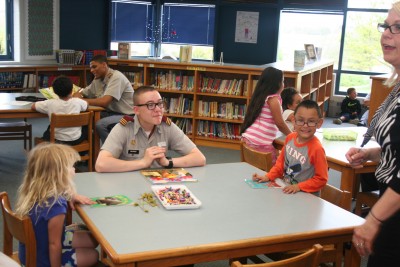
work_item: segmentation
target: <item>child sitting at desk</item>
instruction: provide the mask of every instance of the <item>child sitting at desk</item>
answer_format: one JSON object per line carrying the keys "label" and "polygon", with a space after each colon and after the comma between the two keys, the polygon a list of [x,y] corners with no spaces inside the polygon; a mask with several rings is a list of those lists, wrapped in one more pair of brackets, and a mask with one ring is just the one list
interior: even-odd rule
{"label": "child sitting at desk", "polygon": [[302,101],[302,97],[296,89],[292,87],[287,87],[281,92],[282,104],[283,112],[282,116],[291,131],[295,130],[294,129],[294,111],[299,103]]}
{"label": "child sitting at desk", "polygon": [[[94,266],[98,261],[98,253],[96,249],[98,244],[89,231],[85,230],[81,230],[73,225],[66,227],[65,222],[68,206],[74,203],[87,204],[95,204],[92,200],[85,196],[77,194],[73,179],[75,173],[74,164],[81,159],[79,155],[73,148],[66,145],[58,144],[43,143],[34,147],[28,155],[27,165],[22,184],[19,187],[15,213],[20,216],[29,216],[32,221],[36,239],[37,254],[36,261],[36,266],[40,267],[59,266]],[[18,255],[21,263],[25,265],[26,261],[25,256],[25,245],[20,242]]]}
{"label": "child sitting at desk", "polygon": [[277,178],[283,178],[288,185],[283,188],[284,193],[292,194],[301,191],[317,194],[326,185],[328,178],[328,167],[325,152],[319,140],[315,135],[316,129],[320,128],[323,122],[322,113],[316,102],[311,100],[304,100],[299,104],[295,110],[295,131],[287,136],[285,142],[284,146],[273,168],[263,176],[257,174],[253,174],[253,180],[259,182],[273,181]]}
{"label": "child sitting at desk", "polygon": [[[73,84],[69,78],[65,76],[61,76],[54,80],[52,87],[54,91],[59,97],[59,99],[51,99],[34,103],[33,103],[31,108],[41,113],[48,114],[50,121],[52,113],[61,114],[78,114],[82,111],[86,111],[88,107],[87,101],[77,98],[72,98]],[[76,145],[87,139],[87,127],[70,127],[66,128],[55,128],[55,138],[58,143],[62,143],[70,145]],[[50,139],[50,125],[43,135],[42,139],[49,141]]]}

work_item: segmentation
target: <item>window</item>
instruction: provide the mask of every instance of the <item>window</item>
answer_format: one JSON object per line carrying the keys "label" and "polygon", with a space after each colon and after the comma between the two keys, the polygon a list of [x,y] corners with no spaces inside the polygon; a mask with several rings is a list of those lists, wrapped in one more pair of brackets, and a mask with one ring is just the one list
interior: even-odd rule
{"label": "window", "polygon": [[13,27],[12,4],[13,2],[10,0],[0,0],[0,60],[13,60],[13,30],[12,32]]}
{"label": "window", "polygon": [[335,62],[335,67],[338,64],[340,47],[340,35],[342,26],[343,16],[344,15],[336,13],[306,12],[284,10],[281,14],[279,30],[278,51],[277,61],[294,62],[294,50],[304,50],[304,44],[314,44],[315,47],[322,47],[322,58],[325,60],[331,60]]}
{"label": "window", "polygon": [[117,50],[118,42],[128,42],[133,43],[131,46],[131,56],[172,56],[178,58],[181,44],[189,44],[193,46],[192,58],[210,60],[213,58],[213,46],[215,11],[215,5],[180,3],[166,3],[162,5],[153,4],[149,1],[112,0],[111,13],[111,42],[110,46],[111,50]]}
{"label": "window", "polygon": [[214,32],[215,10],[215,6],[211,5],[189,4],[167,3],[163,6],[162,25],[162,34],[161,55],[179,57],[180,44],[189,44],[193,46],[192,58],[198,59],[211,60],[213,59],[213,42]]}
{"label": "window", "polygon": [[361,1],[350,0],[348,3],[349,8],[346,13],[346,22],[343,46],[343,50],[339,81],[336,93],[345,95],[348,87],[355,87],[360,94],[366,94],[370,92],[371,84],[370,76],[383,73],[391,73],[390,67],[383,59],[380,43],[381,34],[377,30],[377,24],[384,21],[388,11],[384,9],[373,9],[375,8],[390,7],[391,0],[387,1],[379,1],[375,0]]}
{"label": "window", "polygon": [[[153,38],[152,33],[153,9],[151,2],[143,1],[112,0],[111,11],[111,39],[110,50],[118,50],[118,42],[129,42],[133,43],[131,46],[131,56],[147,56],[151,55],[152,44]],[[134,26],[134,30],[132,30]]]}

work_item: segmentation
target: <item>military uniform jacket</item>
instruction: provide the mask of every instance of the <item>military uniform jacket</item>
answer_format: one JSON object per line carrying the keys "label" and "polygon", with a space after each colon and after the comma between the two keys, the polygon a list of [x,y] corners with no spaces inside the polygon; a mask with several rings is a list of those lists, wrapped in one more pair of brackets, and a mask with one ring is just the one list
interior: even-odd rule
{"label": "military uniform jacket", "polygon": [[[110,133],[101,149],[108,151],[116,158],[123,160],[137,160],[143,158],[146,148],[154,146],[165,146],[168,150],[172,150],[182,155],[187,155],[196,145],[185,135],[181,129],[164,116],[162,123],[156,126],[149,138],[141,126],[138,119],[131,122],[127,122],[125,126],[120,123],[115,126]],[[155,160],[150,168],[158,168],[162,167]],[[124,118],[128,118],[126,115]]]}

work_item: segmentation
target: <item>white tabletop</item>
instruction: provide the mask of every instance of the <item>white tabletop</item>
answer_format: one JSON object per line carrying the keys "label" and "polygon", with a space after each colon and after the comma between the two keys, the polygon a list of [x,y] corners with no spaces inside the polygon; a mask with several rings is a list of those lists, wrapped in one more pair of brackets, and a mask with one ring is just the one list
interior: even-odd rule
{"label": "white tabletop", "polygon": [[[155,250],[165,250],[184,247],[236,241],[270,236],[291,234],[353,227],[362,223],[364,219],[331,204],[315,196],[301,192],[293,195],[284,194],[280,189],[252,189],[244,182],[244,178],[250,178],[252,173],[261,171],[245,163],[212,164],[196,168],[187,168],[199,181],[185,184],[202,203],[201,208],[192,210],[167,210],[162,207],[150,208],[149,213],[145,213],[139,207],[127,206],[92,208],[87,206],[83,209],[117,254],[138,253]],[[142,193],[149,192],[151,184],[138,172],[126,173],[78,173],[75,179],[79,193],[91,197],[106,196],[122,194],[136,200]]]}

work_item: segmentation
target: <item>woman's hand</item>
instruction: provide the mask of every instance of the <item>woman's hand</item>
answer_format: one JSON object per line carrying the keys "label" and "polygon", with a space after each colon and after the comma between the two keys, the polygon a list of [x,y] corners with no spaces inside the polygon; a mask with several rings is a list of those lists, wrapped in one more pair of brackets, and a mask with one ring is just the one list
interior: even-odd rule
{"label": "woman's hand", "polygon": [[364,224],[360,226],[355,228],[353,236],[352,241],[357,251],[360,255],[361,256],[367,256],[372,253],[373,253],[373,244],[376,237],[380,229],[380,223],[374,219],[371,215],[368,215]]}
{"label": "woman's hand", "polygon": [[350,164],[353,168],[362,168],[365,161],[367,161],[367,155],[364,149],[352,147],[349,150],[345,155]]}

